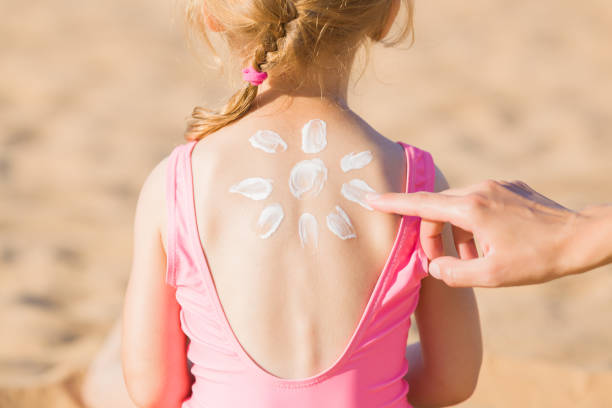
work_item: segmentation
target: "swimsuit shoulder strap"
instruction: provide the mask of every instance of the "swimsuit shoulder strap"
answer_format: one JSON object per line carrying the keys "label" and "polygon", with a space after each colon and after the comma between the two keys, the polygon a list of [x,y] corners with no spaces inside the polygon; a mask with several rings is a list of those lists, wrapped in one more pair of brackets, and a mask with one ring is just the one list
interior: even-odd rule
{"label": "swimsuit shoulder strap", "polygon": [[407,170],[408,172],[407,176],[409,183],[408,192],[425,191],[433,191],[435,183],[435,168],[434,161],[431,154],[427,151],[406,143],[400,142],[404,148],[406,154],[406,158],[408,162]]}
{"label": "swimsuit shoulder strap", "polygon": [[165,279],[166,283],[174,287],[177,287],[177,281],[178,273],[182,265],[190,261],[184,257],[189,257],[189,252],[186,247],[189,239],[190,223],[191,219],[185,215],[188,214],[187,189],[189,186],[187,184],[188,179],[186,154],[188,154],[189,143],[183,143],[174,147],[168,157],[166,173],[166,184],[167,234],[166,253],[167,259]]}
{"label": "swimsuit shoulder strap", "polygon": [[[404,148],[407,162],[407,193],[422,191],[434,192],[436,174],[434,161],[432,155],[427,151],[406,143],[400,142]],[[429,260],[422,247],[420,240],[420,228],[421,218],[413,216],[405,216],[406,227],[409,231],[405,233],[406,242],[405,242],[401,252],[406,253],[406,263],[414,265],[415,275],[419,280],[428,275],[428,270]]]}

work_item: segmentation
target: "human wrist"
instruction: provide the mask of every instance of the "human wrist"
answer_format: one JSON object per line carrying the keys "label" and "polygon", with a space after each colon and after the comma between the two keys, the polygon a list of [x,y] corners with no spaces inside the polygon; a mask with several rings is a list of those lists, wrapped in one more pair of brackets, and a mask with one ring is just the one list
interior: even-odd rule
{"label": "human wrist", "polygon": [[562,239],[563,243],[559,258],[560,262],[556,272],[561,276],[581,273],[612,262],[612,205],[607,205],[590,205],[577,212],[572,212],[566,225]]}

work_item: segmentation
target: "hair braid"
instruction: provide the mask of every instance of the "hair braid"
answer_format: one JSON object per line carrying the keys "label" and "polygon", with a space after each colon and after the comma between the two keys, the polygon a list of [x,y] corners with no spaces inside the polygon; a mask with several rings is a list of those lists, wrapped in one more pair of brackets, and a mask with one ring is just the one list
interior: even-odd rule
{"label": "hair braid", "polygon": [[[367,64],[370,43],[381,43],[386,47],[397,44],[409,35],[414,39],[413,15],[414,9],[414,0],[399,0],[405,7],[407,17],[392,40],[387,40],[389,17],[399,10],[398,0],[188,0],[187,14],[189,25],[197,29],[198,33],[219,60],[207,34],[208,29],[219,32],[244,65],[253,70],[267,73],[279,86],[286,83],[290,91],[300,88],[307,82],[318,84],[322,94],[326,85],[325,74],[350,75],[356,52],[365,47]],[[185,135],[187,140],[198,140],[241,118],[250,110],[258,92],[258,86],[247,81],[218,112],[197,106],[193,111]]]}
{"label": "hair braid", "polygon": [[[219,113],[203,107],[196,106],[193,111],[184,136],[189,140],[199,140],[233,122],[240,118],[248,112],[257,94],[258,86],[248,83],[234,94]],[[292,0],[284,0],[282,8],[276,17],[276,22],[266,23],[261,31],[261,38],[258,45],[254,50],[251,62],[252,67],[259,72],[268,71],[279,59],[279,52],[283,47],[286,34],[286,24],[298,18],[299,12]]]}

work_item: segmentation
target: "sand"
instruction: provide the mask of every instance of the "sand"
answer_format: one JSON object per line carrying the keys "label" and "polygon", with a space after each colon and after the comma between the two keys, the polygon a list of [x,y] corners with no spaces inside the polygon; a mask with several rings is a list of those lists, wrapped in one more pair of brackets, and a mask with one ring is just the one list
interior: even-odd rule
{"label": "sand", "polygon": [[[0,287],[2,334],[0,338],[0,407],[84,407],[80,394],[83,378],[119,316],[131,260],[133,216],[138,190],[151,168],[177,144],[183,143],[184,122],[195,104],[219,105],[233,90],[185,45],[180,4],[136,1],[75,2],[62,0],[46,3],[0,1],[4,17],[0,32]],[[417,40],[413,49],[375,47],[367,70],[351,91],[350,104],[383,134],[429,150],[453,187],[489,178],[521,180],[570,208],[580,208],[588,203],[612,202],[612,50],[612,5],[605,0],[516,2],[475,0],[467,2],[418,2],[416,18]],[[612,407],[612,266],[607,267],[539,286],[501,289],[477,289],[486,354],[478,386],[472,398],[458,406],[474,408],[529,407]]]}

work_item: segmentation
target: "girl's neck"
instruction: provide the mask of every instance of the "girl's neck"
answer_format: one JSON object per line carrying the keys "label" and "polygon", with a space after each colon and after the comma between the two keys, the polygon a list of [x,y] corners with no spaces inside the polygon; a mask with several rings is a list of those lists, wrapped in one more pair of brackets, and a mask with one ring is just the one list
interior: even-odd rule
{"label": "girl's neck", "polygon": [[322,80],[321,86],[314,81],[310,82],[305,82],[297,89],[295,83],[296,82],[286,81],[281,78],[271,76],[259,86],[258,93],[253,103],[253,108],[259,111],[277,111],[277,108],[292,106],[314,110],[322,109],[349,110],[347,102],[347,95],[349,75],[340,75],[336,69],[323,72],[321,76]]}
{"label": "girl's neck", "polygon": [[346,98],[342,95],[333,94],[307,93],[296,92],[288,93],[273,89],[259,90],[258,94],[253,102],[251,110],[256,112],[256,116],[269,114],[287,110],[303,110],[313,112],[322,111],[320,112],[331,111],[349,111],[350,109],[347,104]]}

